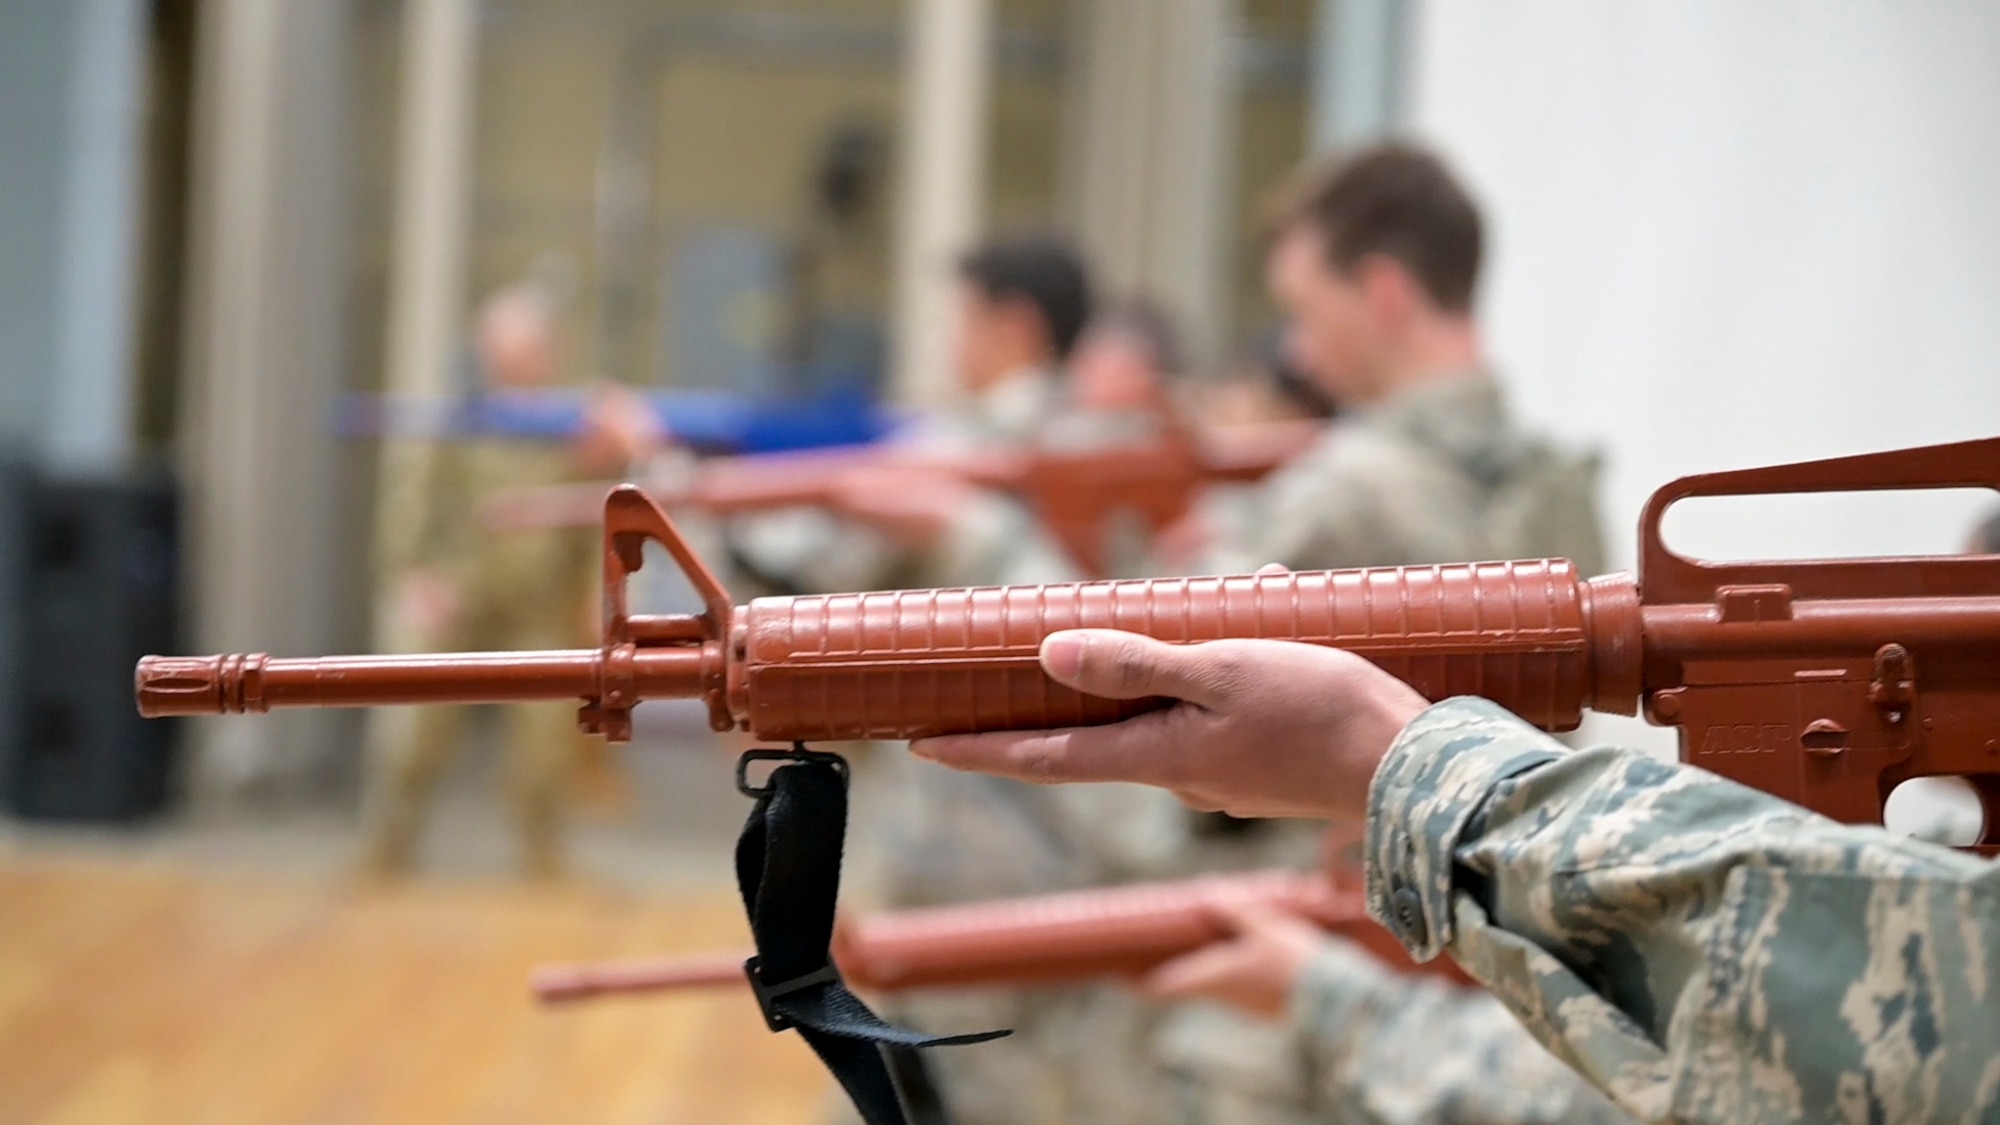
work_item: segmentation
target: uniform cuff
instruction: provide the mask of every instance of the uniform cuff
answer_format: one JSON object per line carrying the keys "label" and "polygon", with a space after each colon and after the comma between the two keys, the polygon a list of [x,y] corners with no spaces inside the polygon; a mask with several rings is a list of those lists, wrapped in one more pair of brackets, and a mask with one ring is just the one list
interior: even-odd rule
{"label": "uniform cuff", "polygon": [[1430,706],[1407,725],[1380,763],[1369,792],[1365,854],[1365,882],[1369,914],[1397,937],[1417,962],[1432,960],[1452,939],[1453,856],[1495,785],[1563,755],[1565,748],[1490,701],[1461,696]]}

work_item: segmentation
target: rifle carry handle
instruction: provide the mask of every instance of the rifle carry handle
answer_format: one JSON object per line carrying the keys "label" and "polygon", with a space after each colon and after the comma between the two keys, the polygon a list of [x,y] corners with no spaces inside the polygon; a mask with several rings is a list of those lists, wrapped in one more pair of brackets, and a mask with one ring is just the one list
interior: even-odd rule
{"label": "rifle carry handle", "polygon": [[1687,498],[1972,488],[2000,491],[2000,437],[1949,444],[1694,476],[1671,483],[1654,494],[1641,517],[1638,581],[1643,618],[1645,715],[1655,723],[1680,727],[1683,760],[1848,823],[1880,823],[1889,794],[1906,779],[1929,776],[1961,776],[1983,804],[1984,828],[1976,850],[1993,853],[2000,844],[2000,681],[1993,654],[2000,645],[2000,555],[1713,562],[1690,559],[1670,549],[1662,537],[1662,519],[1673,505]]}

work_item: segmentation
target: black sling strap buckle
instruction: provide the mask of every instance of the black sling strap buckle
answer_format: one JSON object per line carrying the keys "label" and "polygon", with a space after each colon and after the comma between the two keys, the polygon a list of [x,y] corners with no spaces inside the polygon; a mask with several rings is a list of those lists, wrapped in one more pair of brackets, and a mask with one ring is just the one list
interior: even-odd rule
{"label": "black sling strap buckle", "polygon": [[817,971],[774,984],[767,984],[760,973],[761,957],[751,956],[744,964],[744,971],[768,1028],[775,1033],[795,1028],[795,1022],[776,1008],[774,1002],[792,993],[823,984],[845,985],[837,967],[831,963]]}

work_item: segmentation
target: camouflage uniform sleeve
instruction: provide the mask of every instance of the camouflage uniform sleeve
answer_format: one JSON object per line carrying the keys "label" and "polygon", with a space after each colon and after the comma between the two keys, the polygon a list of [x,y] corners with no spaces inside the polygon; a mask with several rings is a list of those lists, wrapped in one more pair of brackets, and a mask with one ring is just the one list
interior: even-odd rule
{"label": "camouflage uniform sleeve", "polygon": [[1631,1119],[1534,1041],[1505,1007],[1484,991],[1398,974],[1353,944],[1334,937],[1308,964],[1295,987],[1291,1014],[1308,1057],[1305,1065],[1318,1100],[1337,1111],[1334,1119],[1385,1125],[1412,1125],[1441,1121],[1464,1125],[1629,1125]]}
{"label": "camouflage uniform sleeve", "polygon": [[1638,1118],[1679,1123],[2000,1121],[2000,865],[1872,828],[1845,826],[1696,769],[1610,748],[1572,753],[1486,701],[1456,698],[1428,709],[1408,726],[1378,769],[1369,797],[1367,877],[1369,908],[1421,960],[1447,949],[1514,1012],[1544,1045]]}

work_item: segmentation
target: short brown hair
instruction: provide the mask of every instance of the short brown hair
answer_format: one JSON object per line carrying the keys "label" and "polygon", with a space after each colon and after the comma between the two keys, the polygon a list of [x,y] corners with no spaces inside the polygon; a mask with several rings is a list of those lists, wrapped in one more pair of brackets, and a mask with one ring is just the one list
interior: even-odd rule
{"label": "short brown hair", "polygon": [[1330,266],[1346,274],[1368,255],[1383,254],[1406,267],[1440,309],[1459,313],[1470,312],[1482,257],[1483,225],[1476,204],[1438,157],[1411,144],[1393,142],[1371,146],[1332,163],[1307,171],[1281,196],[1271,224],[1274,236],[1304,228],[1322,238]]}
{"label": "short brown hair", "polygon": [[1065,240],[1051,235],[1019,235],[991,241],[962,255],[957,262],[958,275],[990,300],[1022,300],[1033,306],[1043,321],[1055,359],[1066,361],[1092,315],[1092,294],[1088,273],[1080,254]]}

